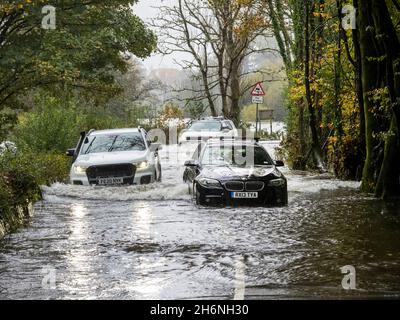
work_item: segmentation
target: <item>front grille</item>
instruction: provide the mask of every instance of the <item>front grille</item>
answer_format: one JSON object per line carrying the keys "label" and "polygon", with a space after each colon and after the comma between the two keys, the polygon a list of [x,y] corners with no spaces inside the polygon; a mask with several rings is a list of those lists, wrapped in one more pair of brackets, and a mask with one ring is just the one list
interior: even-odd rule
{"label": "front grille", "polygon": [[248,191],[261,191],[263,190],[265,185],[264,182],[260,181],[249,181],[251,182],[246,182],[245,187],[247,192]]}
{"label": "front grille", "polygon": [[134,177],[136,169],[135,165],[129,164],[118,164],[114,165],[108,165],[92,166],[87,169],[87,176],[90,181],[96,180],[100,178],[107,178],[130,177]]}
{"label": "front grille", "polygon": [[244,189],[244,183],[239,181],[229,181],[231,182],[226,182],[224,185],[227,191],[243,191]]}

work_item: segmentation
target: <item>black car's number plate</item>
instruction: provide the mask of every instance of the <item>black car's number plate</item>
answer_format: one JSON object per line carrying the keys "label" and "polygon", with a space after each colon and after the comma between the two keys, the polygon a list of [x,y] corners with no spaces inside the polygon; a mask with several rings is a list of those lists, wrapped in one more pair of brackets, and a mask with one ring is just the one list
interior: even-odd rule
{"label": "black car's number plate", "polygon": [[101,185],[114,185],[123,184],[124,181],[123,178],[102,178],[98,180],[98,184]]}
{"label": "black car's number plate", "polygon": [[231,198],[238,199],[257,199],[258,197],[258,193],[256,192],[231,192]]}

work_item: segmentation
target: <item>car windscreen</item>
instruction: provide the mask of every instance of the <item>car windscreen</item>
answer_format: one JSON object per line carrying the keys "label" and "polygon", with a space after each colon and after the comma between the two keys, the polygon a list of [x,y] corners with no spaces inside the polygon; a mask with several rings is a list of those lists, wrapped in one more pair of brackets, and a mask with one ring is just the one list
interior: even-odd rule
{"label": "car windscreen", "polygon": [[202,164],[205,165],[226,166],[224,165],[233,166],[245,167],[260,166],[266,166],[274,164],[271,158],[265,149],[259,146],[228,145],[218,145],[216,146],[209,146],[205,148],[202,158]]}
{"label": "car windscreen", "polygon": [[233,128],[232,124],[228,121],[224,121],[223,124],[224,128],[231,130],[233,130]]}
{"label": "car windscreen", "polygon": [[139,133],[127,133],[123,134],[97,135],[89,138],[87,142],[83,145],[81,154],[104,153],[108,152],[131,151],[144,151],[146,148],[145,143],[141,134]]}
{"label": "car windscreen", "polygon": [[192,132],[199,132],[206,131],[213,132],[217,132],[221,131],[222,127],[221,123],[218,121],[201,121],[199,122],[195,122],[189,127],[187,131]]}

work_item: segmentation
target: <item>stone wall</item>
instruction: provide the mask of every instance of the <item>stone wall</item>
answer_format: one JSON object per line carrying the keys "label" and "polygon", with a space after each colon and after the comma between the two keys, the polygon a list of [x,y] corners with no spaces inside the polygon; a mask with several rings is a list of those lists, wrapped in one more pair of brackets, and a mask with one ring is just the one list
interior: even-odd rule
{"label": "stone wall", "polygon": [[8,234],[15,231],[19,228],[25,225],[26,223],[33,214],[33,203],[25,206],[19,206],[9,211],[14,213],[12,214],[8,214],[4,217],[0,219],[0,240],[4,238]]}

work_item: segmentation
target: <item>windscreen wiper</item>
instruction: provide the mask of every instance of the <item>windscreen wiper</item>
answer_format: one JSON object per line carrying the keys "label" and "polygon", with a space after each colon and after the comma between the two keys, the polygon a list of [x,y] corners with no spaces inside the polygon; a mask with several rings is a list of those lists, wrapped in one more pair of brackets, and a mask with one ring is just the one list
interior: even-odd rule
{"label": "windscreen wiper", "polygon": [[118,137],[119,136],[116,136],[113,141],[109,149],[108,148],[108,152],[111,152],[113,150],[114,146],[115,143]]}
{"label": "windscreen wiper", "polygon": [[96,139],[96,138],[95,136],[89,145],[85,152],[85,154],[88,154],[93,144],[93,143]]}

